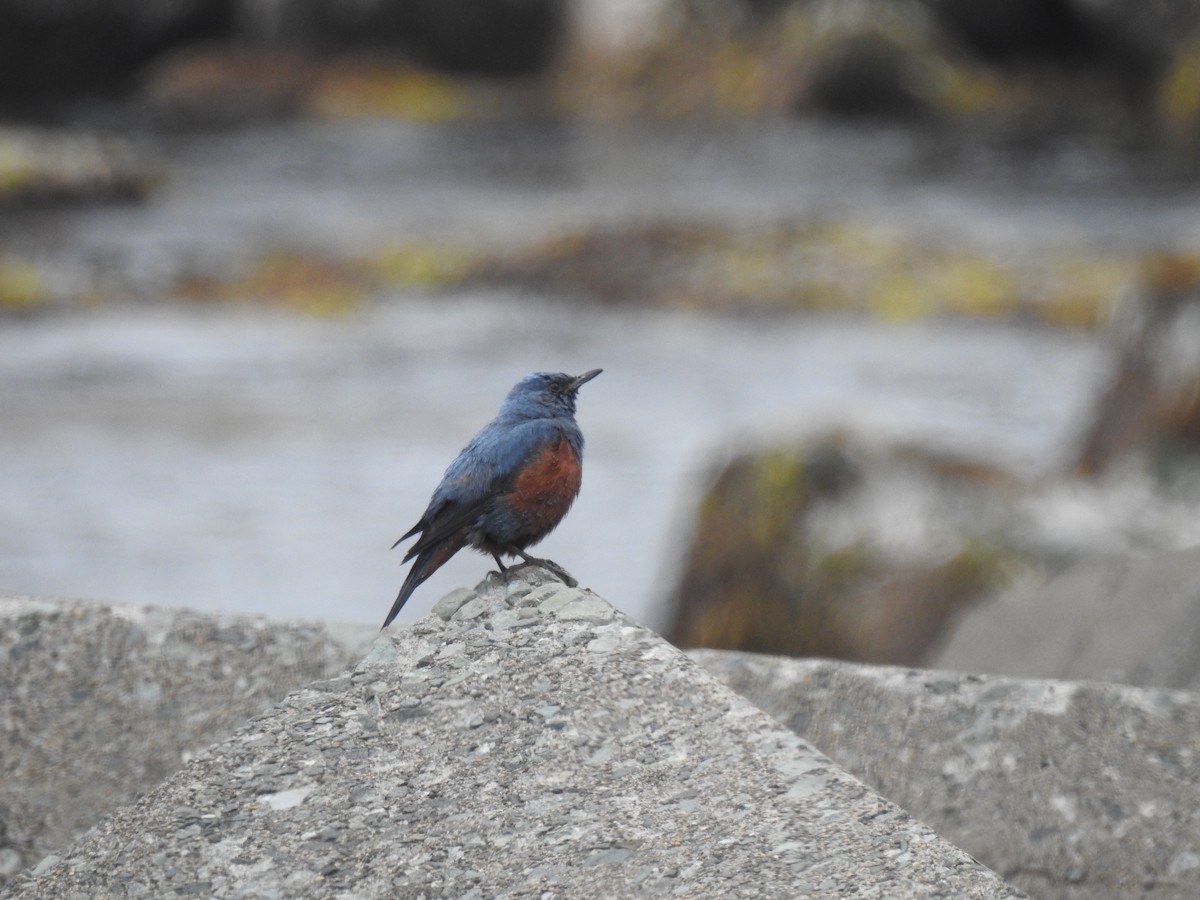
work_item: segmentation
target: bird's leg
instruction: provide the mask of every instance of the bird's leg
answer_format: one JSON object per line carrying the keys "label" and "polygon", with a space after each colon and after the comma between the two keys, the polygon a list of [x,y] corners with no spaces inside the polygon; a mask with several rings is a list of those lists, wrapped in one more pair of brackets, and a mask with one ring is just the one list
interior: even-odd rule
{"label": "bird's leg", "polygon": [[547,569],[569,587],[578,587],[578,581],[559,565],[547,559],[533,557],[527,554],[521,549],[514,546],[510,546],[504,549],[511,555],[518,556],[527,564],[536,565]]}
{"label": "bird's leg", "polygon": [[495,560],[498,568],[498,573],[503,577],[507,577],[508,568],[504,564],[499,554],[493,551],[491,554]]}

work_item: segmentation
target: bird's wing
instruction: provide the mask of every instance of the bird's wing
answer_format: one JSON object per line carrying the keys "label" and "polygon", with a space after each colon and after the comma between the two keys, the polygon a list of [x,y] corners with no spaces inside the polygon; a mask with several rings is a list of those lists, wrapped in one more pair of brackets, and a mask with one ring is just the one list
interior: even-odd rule
{"label": "bird's wing", "polygon": [[407,561],[470,525],[500,495],[506,493],[526,462],[538,453],[547,443],[556,442],[562,430],[551,420],[532,420],[501,428],[494,423],[483,430],[464,449],[447,470],[423,517],[398,543],[420,532],[420,536],[403,558]]}
{"label": "bird's wing", "polygon": [[429,512],[415,528],[421,530],[421,535],[405,554],[402,562],[406,562],[427,549],[451,538],[472,523],[491,501],[490,496],[471,503],[464,503],[456,501],[447,501]]}

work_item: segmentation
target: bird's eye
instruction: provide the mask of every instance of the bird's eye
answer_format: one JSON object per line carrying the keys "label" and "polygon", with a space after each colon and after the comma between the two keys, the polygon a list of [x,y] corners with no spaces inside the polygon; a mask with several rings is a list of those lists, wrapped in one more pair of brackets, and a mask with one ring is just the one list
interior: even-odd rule
{"label": "bird's eye", "polygon": [[564,389],[564,385],[560,382],[555,381],[550,383],[550,391],[555,394],[561,394]]}

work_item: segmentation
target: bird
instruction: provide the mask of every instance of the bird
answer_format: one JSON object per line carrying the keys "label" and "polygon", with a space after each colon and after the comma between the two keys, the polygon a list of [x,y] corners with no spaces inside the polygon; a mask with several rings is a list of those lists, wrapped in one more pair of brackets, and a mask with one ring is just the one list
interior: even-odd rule
{"label": "bird", "polygon": [[573,586],[575,581],[553,562],[529,556],[524,550],[542,540],[560,523],[577,497],[581,485],[584,438],[575,418],[578,389],[604,371],[594,369],[577,376],[562,373],[534,372],[521,379],[508,393],[497,415],[471,439],[447,469],[419,521],[392,545],[393,549],[411,537],[419,535],[401,562],[414,561],[383,624],[386,630],[418,586],[466,545],[493,556],[501,573],[508,571],[501,556],[520,557],[524,562],[542,565]]}

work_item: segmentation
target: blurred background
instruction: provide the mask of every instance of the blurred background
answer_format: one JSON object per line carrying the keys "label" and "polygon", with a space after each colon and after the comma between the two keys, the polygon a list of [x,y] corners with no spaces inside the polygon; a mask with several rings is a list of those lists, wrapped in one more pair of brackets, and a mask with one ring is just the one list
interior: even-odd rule
{"label": "blurred background", "polygon": [[[1200,540],[1200,2],[1180,0],[502,0],[0,0],[0,588],[8,591],[372,623],[381,621],[404,575],[390,543],[417,520],[445,466],[527,371],[606,369],[581,395],[579,417],[588,442],[583,493],[566,522],[539,548],[607,599],[679,643],[916,664],[932,658],[967,608],[1080,563],[1189,546]],[[417,619],[446,589],[478,582],[491,560],[464,552],[419,591],[403,614]]]}

